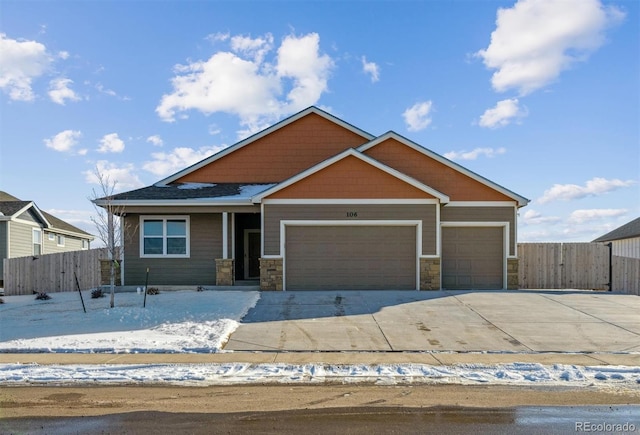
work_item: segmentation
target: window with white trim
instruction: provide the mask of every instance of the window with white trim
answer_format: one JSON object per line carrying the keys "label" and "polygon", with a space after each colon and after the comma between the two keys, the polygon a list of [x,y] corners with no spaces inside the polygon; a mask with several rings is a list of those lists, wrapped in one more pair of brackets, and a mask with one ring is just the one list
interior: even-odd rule
{"label": "window with white trim", "polygon": [[50,241],[54,241],[55,239],[55,235],[52,233],[48,233],[48,240]]}
{"label": "window with white trim", "polygon": [[66,246],[65,245],[65,239],[64,235],[57,235],[57,246],[62,247]]}
{"label": "window with white trim", "polygon": [[42,233],[40,229],[38,229],[34,228],[32,232],[33,250],[33,255],[40,255],[42,252]]}
{"label": "window with white trim", "polygon": [[84,239],[82,239],[82,248],[83,250],[87,250],[89,247],[89,241]]}
{"label": "window with white trim", "polygon": [[189,257],[189,220],[188,216],[141,216],[140,229],[141,227],[140,257]]}

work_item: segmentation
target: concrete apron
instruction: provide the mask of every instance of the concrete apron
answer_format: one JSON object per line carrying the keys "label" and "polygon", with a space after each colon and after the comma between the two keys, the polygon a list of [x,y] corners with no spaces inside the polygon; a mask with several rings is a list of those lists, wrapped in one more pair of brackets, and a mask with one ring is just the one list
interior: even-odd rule
{"label": "concrete apron", "polygon": [[262,292],[260,301],[245,317],[226,345],[224,350],[243,351],[278,351],[282,352],[355,351],[391,352],[395,351],[436,352],[511,352],[519,353],[540,352],[640,352],[640,297],[606,292],[576,291],[318,291],[308,292],[283,292]]}

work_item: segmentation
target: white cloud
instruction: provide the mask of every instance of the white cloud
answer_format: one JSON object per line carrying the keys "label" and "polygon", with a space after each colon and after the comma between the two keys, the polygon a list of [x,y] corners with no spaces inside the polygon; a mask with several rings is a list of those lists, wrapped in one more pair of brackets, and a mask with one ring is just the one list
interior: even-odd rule
{"label": "white cloud", "polygon": [[163,141],[159,135],[152,135],[147,138],[146,141],[153,144],[154,146],[158,146],[160,147],[164,145]]}
{"label": "white cloud", "polygon": [[366,57],[363,56],[362,59],[363,71],[371,76],[371,79],[372,83],[379,81],[379,67],[376,63],[372,62],[367,62]]}
{"label": "white cloud", "polygon": [[506,148],[501,147],[496,149],[492,148],[477,148],[471,151],[453,151],[445,153],[444,157],[451,160],[476,160],[478,157],[483,156],[491,158],[502,154],[506,153]]}
{"label": "white cloud", "polygon": [[532,225],[547,224],[556,223],[562,220],[560,217],[552,216],[545,216],[536,210],[530,209],[525,212],[520,219],[520,222],[525,225]]}
{"label": "white cloud", "polygon": [[0,87],[4,92],[8,93],[10,99],[18,101],[32,101],[35,97],[32,88],[32,80],[44,74],[52,61],[52,57],[47,52],[45,45],[35,41],[18,40],[7,38],[5,33],[0,33]]}
{"label": "white cloud", "polygon": [[97,83],[96,85],[95,83],[95,89],[99,92],[103,94],[117,98],[118,100],[125,101],[130,101],[131,99],[130,97],[126,96],[122,96],[116,93],[114,90],[106,88],[101,83]]}
{"label": "white cloud", "polygon": [[65,100],[75,101],[79,101],[80,97],[68,86],[74,83],[71,79],[60,77],[50,81],[50,89],[48,93],[49,97],[53,102],[61,105],[65,105]]}
{"label": "white cloud", "polygon": [[596,177],[586,182],[584,186],[573,184],[554,184],[550,189],[546,190],[542,196],[536,201],[541,204],[557,200],[561,200],[565,201],[579,199],[586,197],[602,195],[618,189],[634,185],[637,182],[633,180],[625,180],[613,179],[609,180],[604,178]]}
{"label": "white cloud", "polygon": [[624,14],[614,6],[603,6],[599,0],[519,0],[512,8],[498,8],[496,23],[496,29],[492,32],[490,45],[486,49],[477,51],[476,55],[482,58],[488,68],[496,70],[491,79],[493,87],[496,91],[501,92],[511,89],[517,89],[522,96],[545,86],[555,80],[563,70],[567,69],[577,62],[586,60],[590,54],[604,43],[604,32],[607,27],[617,23],[623,19]]}
{"label": "white cloud", "polygon": [[[194,109],[206,114],[222,112],[238,115],[242,128],[240,135],[249,134],[267,126],[284,115],[293,113],[316,103],[327,88],[328,77],[334,64],[330,57],[319,53],[319,34],[311,33],[303,36],[288,36],[282,42],[271,62],[265,61],[265,57],[272,51],[272,38],[269,34],[261,38],[230,37],[232,51],[219,51],[204,61],[195,61],[185,65],[178,65],[174,68],[175,76],[171,79],[173,91],[163,96],[155,111],[165,121],[174,121],[178,113],[186,118],[186,112]],[[286,88],[290,89],[283,98]]]}
{"label": "white cloud", "polygon": [[97,151],[101,153],[120,153],[124,151],[125,145],[123,141],[119,137],[117,133],[112,133],[104,136],[100,141],[100,146]]}
{"label": "white cloud", "polygon": [[488,109],[480,116],[479,124],[481,127],[492,128],[502,127],[507,125],[515,118],[520,118],[526,116],[527,112],[519,107],[519,100],[514,98],[515,99],[507,99],[498,102],[494,108]]}
{"label": "white cloud", "polygon": [[627,214],[628,210],[626,209],[579,209],[581,210],[576,210],[571,213],[568,220],[570,222],[568,223],[581,224],[589,222],[598,221],[604,219],[623,216]]}
{"label": "white cloud", "polygon": [[268,33],[264,37],[252,38],[244,36],[235,36],[231,37],[231,47],[234,52],[247,56],[253,59],[257,64],[261,64],[266,54],[273,49],[273,36]]}
{"label": "white cloud", "polygon": [[430,125],[432,121],[430,115],[433,105],[431,100],[414,104],[413,106],[405,110],[403,116],[406,124],[409,131],[419,131],[424,129]]}
{"label": "white cloud", "polygon": [[[78,144],[82,134],[80,131],[70,130],[66,130],[59,133],[48,139],[44,140],[46,146],[56,151],[63,152],[72,152],[74,147]],[[86,154],[86,150],[80,150],[78,153],[82,155]]]}
{"label": "white cloud", "polygon": [[92,170],[84,171],[85,181],[90,184],[100,184],[96,171],[97,171],[106,179],[115,184],[115,191],[118,192],[143,187],[143,184],[135,173],[135,168],[133,164],[127,163],[120,165],[103,160],[96,162],[96,168]]}
{"label": "white cloud", "polygon": [[57,53],[58,58],[64,60],[68,59],[70,55],[69,52],[65,51],[61,51]]}
{"label": "white cloud", "polygon": [[226,33],[219,32],[214,34],[210,34],[205,37],[205,40],[207,40],[213,43],[222,41],[226,41],[230,39],[230,35],[228,32]]}
{"label": "white cloud", "polygon": [[143,169],[156,175],[163,177],[175,173],[218,152],[227,147],[226,144],[222,146],[218,146],[202,147],[196,150],[188,147],[179,147],[174,149],[170,152],[162,152],[152,153],[153,160],[143,163]]}
{"label": "white cloud", "polygon": [[296,112],[316,103],[323,92],[327,90],[327,81],[335,62],[327,55],[320,55],[319,50],[320,36],[314,32],[301,37],[289,36],[284,39],[278,51],[276,70],[280,78],[290,78],[294,82],[292,88],[288,94],[284,110],[289,113]]}

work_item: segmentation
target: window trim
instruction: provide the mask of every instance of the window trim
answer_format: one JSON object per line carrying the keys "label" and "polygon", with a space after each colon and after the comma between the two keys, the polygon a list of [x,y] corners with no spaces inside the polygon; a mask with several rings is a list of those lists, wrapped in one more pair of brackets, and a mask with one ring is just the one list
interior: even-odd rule
{"label": "window trim", "polygon": [[[42,230],[39,228],[32,228],[32,253],[34,256],[43,254],[43,237]],[[39,245],[40,249],[40,252],[38,253],[35,252],[35,245]],[[39,243],[36,243],[35,236],[37,234],[39,234]]]}
{"label": "window trim", "polygon": [[[186,215],[140,215],[139,228],[139,252],[140,258],[190,258],[190,216]],[[186,254],[167,254],[167,221],[171,220],[181,220],[185,221],[186,229],[185,227],[186,250]],[[158,220],[162,221],[163,232],[162,236],[163,244],[163,254],[144,254],[144,241],[145,237],[144,232],[144,222],[150,220]]]}
{"label": "window trim", "polygon": [[56,237],[56,245],[59,247],[64,247],[65,245],[65,236],[60,234],[57,234]]}
{"label": "window trim", "polygon": [[48,240],[51,241],[55,241],[56,239],[56,237],[54,233],[50,232],[47,233],[48,237]]}

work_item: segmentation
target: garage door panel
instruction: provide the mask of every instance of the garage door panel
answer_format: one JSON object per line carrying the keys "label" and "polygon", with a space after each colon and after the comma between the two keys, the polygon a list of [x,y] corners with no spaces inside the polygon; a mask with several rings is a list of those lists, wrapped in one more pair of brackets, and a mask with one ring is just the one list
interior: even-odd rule
{"label": "garage door panel", "polygon": [[442,232],[442,286],[446,289],[504,289],[504,236],[502,227],[443,227]]}
{"label": "garage door panel", "polygon": [[416,226],[374,226],[364,225],[362,226],[287,226],[285,233],[285,285],[288,290],[338,289],[342,290],[385,289],[416,289]]}

